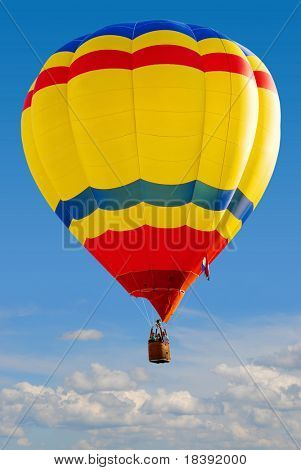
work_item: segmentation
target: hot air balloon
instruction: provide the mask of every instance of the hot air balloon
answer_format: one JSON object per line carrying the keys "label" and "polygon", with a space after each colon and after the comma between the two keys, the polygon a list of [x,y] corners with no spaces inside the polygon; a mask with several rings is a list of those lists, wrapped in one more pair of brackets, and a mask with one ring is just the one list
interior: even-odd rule
{"label": "hot air balloon", "polygon": [[280,110],[278,94],[272,77],[262,61],[249,50],[211,28],[171,21],[160,20],[111,25],[71,41],[59,49],[47,60],[27,94],[22,115],[22,140],[29,167],[39,188],[51,207],[71,232],[131,295],[149,300],[164,322],[169,320],[189,287],[204,271],[209,278],[209,266],[239,231],[258,204],[269,182],[277,159],[280,137]]}

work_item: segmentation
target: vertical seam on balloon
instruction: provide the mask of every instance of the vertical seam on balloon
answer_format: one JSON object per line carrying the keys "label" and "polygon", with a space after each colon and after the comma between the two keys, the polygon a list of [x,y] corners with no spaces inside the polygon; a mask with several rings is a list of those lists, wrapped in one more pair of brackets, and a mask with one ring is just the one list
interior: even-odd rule
{"label": "vertical seam on balloon", "polygon": [[[204,133],[206,114],[205,109],[206,111],[206,75],[205,71],[201,73],[203,73],[204,93],[204,99],[202,127],[201,133],[200,150],[198,153],[199,157],[199,161],[195,163],[197,168],[196,170],[194,186],[192,191],[191,200],[186,217],[185,225],[187,228],[188,219],[190,215],[194,197],[199,175],[202,150],[204,138]],[[202,57],[202,54],[200,53],[199,44],[196,37],[194,32],[191,26],[187,25],[191,31],[193,35],[196,45],[197,51],[200,57]],[[201,261],[198,260],[194,268],[197,272],[199,272],[199,269],[195,269],[197,266],[197,264],[199,264],[199,268],[201,267]]]}
{"label": "vertical seam on balloon", "polygon": [[[188,211],[186,218],[186,226],[187,224],[188,218],[191,212],[191,208],[192,206],[195,193],[196,186],[199,178],[198,177],[200,169],[202,150],[204,138],[204,133],[206,114],[206,74],[204,70],[203,75],[204,73],[203,79],[204,77],[204,97],[203,116],[202,125],[201,136],[200,151],[198,152],[199,158],[199,163],[195,162],[195,163],[197,167],[195,176],[195,180],[194,187],[192,192],[190,208],[189,206]],[[192,28],[188,25],[191,31],[196,42],[196,45],[198,53],[202,58],[202,54],[200,53],[199,44]]]}
{"label": "vertical seam on balloon", "polygon": [[[207,96],[206,83],[206,73],[204,70],[204,109],[203,113],[204,113],[202,125],[201,139],[201,143],[200,150],[197,155],[199,156],[199,161],[197,166],[197,170],[195,180],[195,187],[197,185],[198,177],[200,171],[200,167],[202,154],[202,150],[204,138],[204,132],[206,116],[206,100]],[[192,28],[189,26],[191,30],[195,40],[198,54],[202,57],[202,54],[200,53],[199,44]],[[194,192],[193,190],[192,201],[193,199]]]}
{"label": "vertical seam on balloon", "polygon": [[[253,151],[255,142],[256,136],[258,129],[260,110],[260,109],[259,88],[257,84],[256,78],[255,80],[256,88],[257,92],[258,104],[257,123],[253,141],[250,151],[247,163],[246,164],[244,170],[242,174],[239,182],[237,186],[237,189],[239,189],[239,185],[241,181],[242,180],[246,169],[252,152]],[[254,71],[252,66],[249,60],[248,55],[247,57],[245,53],[242,49],[242,51],[246,58],[249,64],[255,79]],[[254,203],[253,205],[253,211],[254,209]],[[244,223],[242,220],[242,224]],[[234,192],[233,197],[235,194]],[[252,203],[254,202],[252,201],[251,201]]]}
{"label": "vertical seam on balloon", "polygon": [[[230,73],[229,71],[230,83],[230,104],[228,112],[228,120],[226,138],[223,159],[220,173],[220,177],[218,187],[220,189],[223,175],[227,150],[228,144],[228,139],[230,126],[231,118],[231,114],[232,106],[231,108],[232,102],[232,93],[233,89],[232,84],[232,75],[228,53],[221,37],[219,35],[219,40],[223,48],[226,55],[229,67]],[[232,198],[234,193],[233,191]],[[231,201],[229,201],[228,206],[230,202]]]}
{"label": "vertical seam on balloon", "polygon": [[[138,145],[137,128],[136,108],[135,103],[134,77],[134,73],[133,60],[134,57],[133,52],[133,42],[135,38],[135,33],[138,21],[136,21],[133,28],[131,44],[131,57],[132,65],[131,69],[132,85],[133,112],[135,135],[137,155],[139,176],[140,196],[141,201],[143,200],[142,195],[143,197],[143,188],[140,158]],[[145,202],[143,202],[142,209],[143,213],[144,225],[145,226],[144,235],[147,239],[147,228],[145,212]],[[148,261],[149,272],[151,273],[152,281],[152,289],[153,287],[153,279],[151,265],[149,255],[147,255]]]}
{"label": "vertical seam on balloon", "polygon": [[[250,152],[250,156],[255,146],[255,141],[257,132],[259,128],[259,119],[261,107],[260,104],[259,87],[255,78],[256,90],[257,88],[258,104],[258,116],[256,129],[255,133],[252,147]],[[246,56],[246,59],[250,65],[251,68],[253,73],[254,73],[253,67],[250,61],[248,56]],[[243,178],[247,165],[246,166],[238,185],[238,189],[240,189],[239,186],[240,183]],[[263,180],[265,176],[269,172],[269,168],[267,168],[264,174],[264,176],[262,175]],[[254,202],[250,199],[253,204],[253,212],[255,208],[258,204],[260,200],[257,202],[256,206]],[[254,58],[255,57],[256,57],[254,53],[252,53]],[[269,180],[268,181],[265,189],[267,188]],[[274,167],[276,164],[277,159],[276,158]],[[242,49],[242,52],[246,55],[244,51]],[[265,65],[261,60],[261,64]],[[272,177],[273,169],[272,171],[271,175]]]}
{"label": "vertical seam on balloon", "polygon": [[[226,140],[226,144],[225,146],[223,160],[220,174],[220,178],[218,187],[220,188],[222,179],[225,161],[225,158],[227,149],[228,141],[228,137],[230,126],[230,118],[232,107],[232,72],[230,71],[230,100],[230,104],[228,114],[228,122]],[[221,218],[218,222],[216,228],[217,231],[224,217],[225,217],[226,211],[233,197],[238,186],[238,184],[233,192],[231,199],[228,201],[228,205],[225,209]],[[219,34],[219,39],[227,57],[228,63],[230,65],[230,63],[227,50],[226,49],[221,37]],[[231,69],[229,65],[229,70],[232,70]],[[229,39],[232,43],[233,41]]]}
{"label": "vertical seam on balloon", "polygon": [[[132,32],[131,47],[131,58],[132,66],[131,70],[132,86],[132,94],[133,110],[134,128],[134,132],[136,145],[136,149],[138,162],[138,166],[140,178],[139,177],[140,193],[140,199],[142,199],[142,192],[141,173],[138,148],[137,129],[136,117],[135,100],[134,92],[133,63],[133,42],[136,26],[138,22],[135,22]],[[139,286],[136,279],[134,274],[131,271],[131,275],[137,287],[139,290]],[[144,213],[144,205],[143,207],[143,215]]]}
{"label": "vertical seam on balloon", "polygon": [[[192,202],[196,185],[197,183],[197,178],[198,172],[197,170],[196,175],[196,176],[194,180],[194,184],[191,196],[191,200],[188,209],[185,220],[185,222],[184,226],[186,231],[185,233],[187,233],[186,227],[187,227],[188,218],[191,211]],[[204,114],[202,124],[202,131],[200,135],[201,139],[201,143],[200,148],[202,148],[204,133],[205,110],[205,105],[206,93],[204,90]],[[187,24],[186,23],[187,26],[190,30],[195,41],[196,45],[197,53],[201,56],[199,52],[198,43],[196,37],[192,28]],[[178,183],[173,191],[173,195],[174,194],[181,183]],[[173,257],[171,254],[170,258],[173,259]]]}

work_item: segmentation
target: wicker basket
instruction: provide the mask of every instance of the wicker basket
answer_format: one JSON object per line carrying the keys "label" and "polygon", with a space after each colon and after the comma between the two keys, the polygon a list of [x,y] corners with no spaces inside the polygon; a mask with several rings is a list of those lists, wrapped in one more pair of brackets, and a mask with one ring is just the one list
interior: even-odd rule
{"label": "wicker basket", "polygon": [[170,362],[171,358],[170,353],[170,347],[169,343],[165,343],[160,341],[149,341],[148,345],[149,359],[150,362],[159,364],[160,363],[166,363]]}

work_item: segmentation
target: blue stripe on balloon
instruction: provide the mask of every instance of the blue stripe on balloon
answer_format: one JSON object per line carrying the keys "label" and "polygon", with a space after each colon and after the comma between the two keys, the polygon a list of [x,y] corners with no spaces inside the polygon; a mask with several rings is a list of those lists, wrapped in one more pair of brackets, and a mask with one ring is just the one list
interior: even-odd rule
{"label": "blue stripe on balloon", "polygon": [[228,207],[228,209],[235,217],[239,219],[244,223],[253,211],[254,210],[254,206],[252,202],[238,189],[237,189],[234,194]]}
{"label": "blue stripe on balloon", "polygon": [[144,34],[155,31],[159,31],[164,30],[180,32],[181,33],[194,38],[194,35],[190,27],[186,24],[179,22],[170,21],[166,20],[155,20],[153,21],[148,21],[138,22],[135,28],[133,38],[136,38]]}
{"label": "blue stripe on balloon", "polygon": [[87,36],[88,35],[84,35],[69,42],[57,50],[55,53],[62,52],[75,52],[77,49],[85,39]]}
{"label": "blue stripe on balloon", "polygon": [[73,219],[79,220],[90,214],[95,211],[98,207],[91,188],[87,188],[76,197],[66,201],[60,201],[57,206],[55,212],[67,227],[69,227]]}
{"label": "blue stripe on balloon", "polygon": [[208,210],[222,211],[227,208],[231,200],[235,190],[222,190],[208,185],[199,181],[193,181],[177,185],[168,185],[153,183],[140,179],[125,186],[112,189],[102,189],[88,188],[77,196],[67,201],[60,201],[55,212],[68,228],[73,219],[79,220],[89,215],[98,208],[109,211],[122,210],[136,205],[142,202],[155,206],[164,207],[175,207],[182,206],[191,202],[198,206]]}
{"label": "blue stripe on balloon", "polygon": [[125,23],[123,24],[109,25],[91,34],[87,37],[85,42],[91,39],[96,37],[108,35],[112,35],[124,37],[130,39],[132,39],[134,27],[136,25],[133,23]]}
{"label": "blue stripe on balloon", "polygon": [[[91,34],[82,36],[73,40],[74,41],[69,42],[57,50],[56,53],[61,52],[75,52],[81,44],[82,44],[93,38],[101,36],[110,35],[125,37],[129,39],[133,39],[152,31],[167,30],[176,31],[193,38],[199,42],[202,40],[212,38],[230,39],[226,36],[212,29],[191,24],[187,24],[165,20],[157,20],[155,21],[147,21],[135,23],[124,23],[107,26]],[[246,56],[252,56],[255,54],[245,47],[238,43],[237,44]]]}
{"label": "blue stripe on balloon", "polygon": [[[166,30],[179,32],[198,41],[209,38],[227,38],[227,37],[210,28],[204,27],[166,20],[155,20],[153,21],[145,21],[134,23],[125,23],[107,26],[85,37],[83,43],[93,38],[101,36],[110,35],[121,36],[130,39],[134,39],[144,34],[155,31],[162,31]],[[70,47],[73,47],[70,42]]]}
{"label": "blue stripe on balloon", "polygon": [[208,28],[195,25],[189,25],[193,32],[195,38],[198,42],[205,39],[214,38],[228,39],[227,37],[216,31],[211,28]]}

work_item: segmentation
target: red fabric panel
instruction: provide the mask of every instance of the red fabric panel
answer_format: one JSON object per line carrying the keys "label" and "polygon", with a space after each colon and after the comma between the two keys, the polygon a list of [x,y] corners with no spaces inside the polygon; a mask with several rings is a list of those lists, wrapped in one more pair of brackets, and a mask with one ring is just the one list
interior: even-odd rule
{"label": "red fabric panel", "polygon": [[43,88],[54,85],[58,84],[67,83],[68,77],[69,67],[63,66],[57,66],[59,67],[54,67],[46,69],[41,72],[38,77],[34,89],[34,93]]}
{"label": "red fabric panel", "polygon": [[31,92],[30,90],[26,96],[23,107],[23,111],[29,107],[31,106],[33,94],[33,90],[31,90]]}
{"label": "red fabric panel", "polygon": [[80,57],[73,62],[70,67],[69,80],[78,75],[91,71],[105,69],[132,69],[132,55],[127,52],[116,50],[96,50],[88,53]]}
{"label": "red fabric panel", "polygon": [[161,317],[162,321],[166,322],[169,320],[181,301],[184,295],[184,293],[178,290],[173,289],[167,290],[169,289],[158,289],[156,290],[152,290],[148,292],[141,293],[140,297],[141,296],[147,298],[152,304],[155,309]]}
{"label": "red fabric panel", "polygon": [[272,77],[269,73],[262,71],[254,71],[254,74],[256,81],[258,87],[268,89],[272,91],[277,92],[276,87],[274,81]]}
{"label": "red fabric panel", "polygon": [[73,62],[70,67],[69,80],[74,77],[80,74],[95,70],[108,69],[134,69],[146,66],[165,64],[189,66],[205,72],[220,71],[225,71],[242,74],[248,76],[252,76],[252,71],[247,61],[240,57],[232,54],[222,53],[212,53],[201,56],[198,52],[192,50],[181,46],[173,45],[157,45],[141,49],[131,54],[127,52],[115,50],[100,50],[90,52],[80,57]]}
{"label": "red fabric panel", "polygon": [[[34,91],[29,92],[24,103],[24,109],[30,106],[33,93],[43,88],[57,84],[66,83],[74,77],[87,72],[104,69],[127,69],[132,70],[140,67],[164,64],[188,66],[207,72],[222,71],[241,74],[248,77],[252,77],[252,71],[247,61],[241,57],[233,54],[223,53],[213,53],[200,56],[197,52],[181,46],[171,45],[158,45],[141,49],[131,54],[127,52],[115,50],[99,50],[88,53],[80,57],[73,62],[70,67],[60,66],[47,69],[42,71],[38,77]],[[263,88],[276,92],[275,84],[270,74],[263,71],[254,71],[257,86]]]}
{"label": "red fabric panel", "polygon": [[98,237],[86,240],[85,246],[90,252],[123,286],[128,292],[135,296],[147,298],[154,306],[164,321],[168,320],[183,296],[182,291],[186,290],[202,271],[202,259],[207,255],[209,263],[219,254],[228,242],[216,231],[209,232],[201,231],[185,226],[167,229],[152,227],[146,225],[136,229],[125,231],[108,231]]}
{"label": "red fabric panel", "polygon": [[[216,231],[209,232],[196,230],[186,226],[175,228],[158,228],[145,225],[134,230],[122,231],[108,231],[98,237],[91,239],[86,239],[85,246],[101,264],[103,264],[113,276],[125,274],[130,271],[161,270],[175,270],[199,272],[203,258],[207,255],[209,262],[226,246],[227,240]],[[128,260],[123,272],[119,272],[120,266]]]}
{"label": "red fabric panel", "polygon": [[166,289],[177,289],[186,291],[190,284],[196,280],[201,271],[201,270],[197,273],[178,271],[180,270],[149,270],[145,271],[131,272],[117,277],[118,282],[131,294],[135,295],[139,291],[161,288]]}
{"label": "red fabric panel", "polygon": [[166,321],[172,314],[183,297],[185,292],[192,283],[198,278],[198,274],[187,272],[167,270],[150,270],[152,271],[133,272],[118,276],[117,279],[124,288],[132,295],[136,297],[143,297],[149,300],[160,315],[162,320]]}

